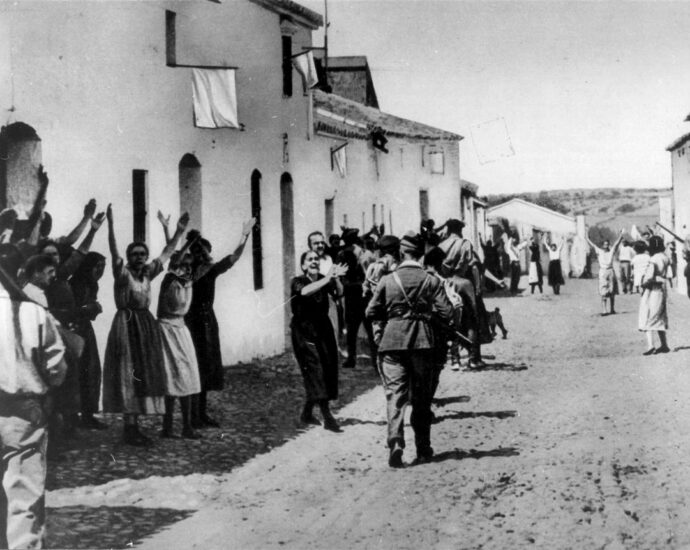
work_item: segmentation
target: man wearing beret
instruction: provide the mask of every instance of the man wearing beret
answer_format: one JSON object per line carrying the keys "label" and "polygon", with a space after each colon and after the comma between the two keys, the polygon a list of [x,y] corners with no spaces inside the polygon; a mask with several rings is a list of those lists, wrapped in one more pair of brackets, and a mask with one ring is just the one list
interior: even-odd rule
{"label": "man wearing beret", "polygon": [[401,239],[400,248],[403,260],[395,271],[382,277],[366,310],[366,316],[375,323],[375,334],[379,337],[380,372],[387,399],[389,466],[396,468],[403,467],[402,455],[405,444],[403,427],[405,406],[409,403],[412,407],[411,423],[414,431],[418,463],[428,462],[433,455],[430,438],[434,359],[434,332],[430,322],[432,313],[443,322],[452,325],[452,307],[439,280],[426,273],[420,261],[424,253],[424,242],[420,236],[410,232]]}

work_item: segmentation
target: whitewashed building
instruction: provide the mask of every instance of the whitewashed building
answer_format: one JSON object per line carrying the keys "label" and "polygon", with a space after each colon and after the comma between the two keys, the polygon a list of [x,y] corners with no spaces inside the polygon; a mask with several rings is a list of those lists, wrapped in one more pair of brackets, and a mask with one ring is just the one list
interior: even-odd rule
{"label": "whitewashed building", "polygon": [[[0,104],[4,137],[11,138],[24,125],[35,132],[36,139],[6,144],[15,155],[0,163],[0,208],[31,203],[18,190],[31,188],[34,169],[42,162],[51,177],[47,208],[54,218],[53,235],[65,234],[79,219],[83,205],[92,196],[102,209],[112,202],[120,249],[135,238],[147,241],[154,254],[165,244],[155,213],[159,209],[174,216],[187,209],[193,222],[214,245],[214,256],[220,257],[234,250],[244,220],[255,214],[260,218],[241,261],[217,283],[216,308],[221,330],[225,364],[283,351],[289,310],[286,300],[287,286],[310,231],[338,232],[341,224],[367,229],[375,222],[396,233],[418,228],[421,219],[458,217],[461,209],[459,151],[461,136],[382,113],[378,109],[316,90],[305,93],[302,78],[292,67],[293,56],[312,48],[312,32],[324,23],[321,16],[290,0],[237,0],[219,3],[206,0],[153,0],[142,2],[37,1],[0,4]],[[238,128],[200,128],[195,123],[192,88],[193,69],[233,72]],[[102,351],[113,314],[112,279],[108,270],[101,284],[100,300],[105,308],[95,325]],[[92,248],[107,254],[105,227]],[[387,138],[387,154],[373,146],[373,134]]]}
{"label": "whitewashed building", "polygon": [[[664,223],[664,217],[667,222],[671,221],[675,233],[686,240],[690,235],[690,132],[677,139],[665,149],[670,153],[671,159],[672,191],[672,220],[668,220],[668,207],[660,200],[660,214]],[[677,291],[683,294],[687,292],[686,279],[681,275],[684,271],[686,264],[681,252],[682,247],[677,242],[678,272],[681,276],[678,277]]]}
{"label": "whitewashed building", "polygon": [[[488,208],[489,224],[500,218],[507,219],[511,227],[515,227],[523,240],[535,236],[540,232],[544,233],[554,242],[566,241],[566,245],[561,256],[562,269],[566,276],[570,271],[568,242],[577,232],[576,218],[555,211],[519,198],[515,198],[501,204]],[[542,252],[543,262],[546,266],[548,262],[548,256]],[[528,261],[525,255],[522,261],[524,270]]]}

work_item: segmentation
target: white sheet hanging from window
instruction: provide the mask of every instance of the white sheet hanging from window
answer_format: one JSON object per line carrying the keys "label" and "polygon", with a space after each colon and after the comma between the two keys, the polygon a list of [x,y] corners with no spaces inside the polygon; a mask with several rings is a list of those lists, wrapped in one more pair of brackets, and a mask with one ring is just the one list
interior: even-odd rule
{"label": "white sheet hanging from window", "polygon": [[313,53],[312,51],[308,51],[292,58],[293,64],[302,77],[305,88],[308,89],[313,87],[318,84],[318,78]]}
{"label": "white sheet hanging from window", "polygon": [[333,158],[334,164],[342,178],[345,178],[347,174],[347,161],[346,146],[341,146],[338,150],[333,153]]}
{"label": "white sheet hanging from window", "polygon": [[206,69],[192,68],[192,74],[195,123],[198,128],[219,128],[224,127],[239,128],[237,112],[237,100],[235,82],[235,69]]}

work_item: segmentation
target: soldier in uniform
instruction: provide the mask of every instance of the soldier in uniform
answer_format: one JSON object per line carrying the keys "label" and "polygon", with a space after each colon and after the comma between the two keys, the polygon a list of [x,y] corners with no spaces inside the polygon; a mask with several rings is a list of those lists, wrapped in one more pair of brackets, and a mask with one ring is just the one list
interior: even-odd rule
{"label": "soldier in uniform", "polygon": [[44,308],[28,300],[5,271],[0,268],[0,450],[2,454],[2,480],[3,490],[0,494],[0,548],[22,549],[43,547],[45,530],[44,494],[45,490],[47,433],[49,410],[47,400],[49,389],[60,384],[65,374],[64,347],[52,318]]}
{"label": "soldier in uniform", "polygon": [[403,467],[402,457],[405,445],[403,423],[405,406],[409,403],[412,407],[411,423],[414,431],[418,463],[429,461],[434,454],[430,444],[431,406],[434,378],[434,332],[431,325],[431,317],[433,313],[444,323],[452,324],[452,307],[438,279],[426,273],[420,261],[424,253],[424,243],[421,237],[410,232],[401,239],[400,247],[403,261],[394,272],[386,275],[381,279],[367,308],[366,315],[376,324],[375,333],[379,338],[380,371],[387,399],[389,466],[396,468]]}

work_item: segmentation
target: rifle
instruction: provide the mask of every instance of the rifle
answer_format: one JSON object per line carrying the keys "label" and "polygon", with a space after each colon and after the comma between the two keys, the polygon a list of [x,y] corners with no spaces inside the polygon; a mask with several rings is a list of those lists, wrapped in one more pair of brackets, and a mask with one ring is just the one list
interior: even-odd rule
{"label": "rifle", "polygon": [[658,226],[665,231],[675,238],[678,242],[685,243],[685,239],[682,238],[663,225],[659,222],[657,220],[656,225]]}

